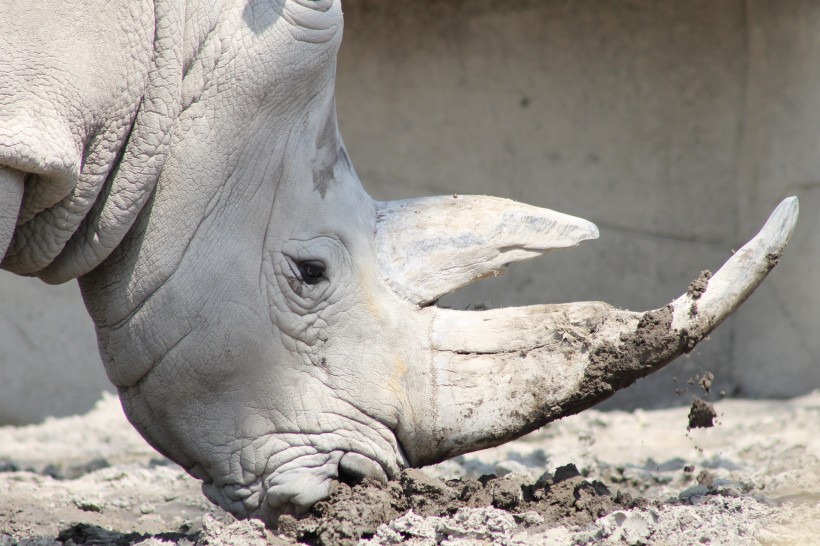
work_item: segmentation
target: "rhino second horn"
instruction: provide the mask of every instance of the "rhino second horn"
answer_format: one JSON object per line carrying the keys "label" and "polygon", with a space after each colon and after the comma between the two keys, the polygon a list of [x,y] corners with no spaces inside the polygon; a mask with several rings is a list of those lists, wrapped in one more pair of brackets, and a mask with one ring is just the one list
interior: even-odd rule
{"label": "rhino second horn", "polygon": [[710,280],[704,274],[688,292],[662,308],[643,313],[617,309],[599,301],[500,309],[480,312],[427,308],[421,310],[430,320],[431,352],[430,384],[425,394],[416,397],[423,420],[407,431],[414,439],[402,439],[410,461],[416,466],[434,463],[463,453],[500,444],[543,426],[547,422],[582,411],[610,397],[613,393],[658,370],[699,343],[752,293],[777,263],[793,231],[798,215],[798,200],[790,196],[779,205],[758,235],[733,255]]}
{"label": "rhino second horn", "polygon": [[583,241],[598,238],[598,228],[588,221],[565,214],[504,199],[484,196],[443,196],[377,203],[377,254],[382,277],[399,295],[413,303],[425,305],[448,293],[479,279],[500,274],[507,264],[541,255],[552,250],[576,246]]}

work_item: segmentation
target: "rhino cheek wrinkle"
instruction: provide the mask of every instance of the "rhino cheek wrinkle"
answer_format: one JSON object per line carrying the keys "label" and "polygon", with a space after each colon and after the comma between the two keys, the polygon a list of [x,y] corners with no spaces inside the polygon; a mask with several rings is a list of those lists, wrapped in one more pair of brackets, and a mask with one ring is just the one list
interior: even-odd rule
{"label": "rhino cheek wrinkle", "polygon": [[[599,229],[590,221],[551,210],[486,196],[443,196],[377,203],[364,191],[341,140],[335,109],[335,71],[343,24],[340,0],[250,0],[246,3],[91,1],[30,3],[0,46],[0,248],[6,249],[3,268],[58,283],[77,278],[96,328],[103,362],[131,423],[152,445],[199,478],[206,497],[240,517],[258,517],[273,525],[282,514],[300,514],[330,494],[335,482],[395,479],[407,467],[425,465],[511,440],[562,416],[584,410],[689,351],[747,298],[780,260],[799,213],[796,197],[783,200],[759,234],[727,260],[725,266],[667,305],[642,313],[618,309],[597,301],[476,311],[443,310],[432,305],[439,297],[485,277],[502,274],[509,264],[597,239]],[[40,41],[36,21],[59,21],[60,39]]]}

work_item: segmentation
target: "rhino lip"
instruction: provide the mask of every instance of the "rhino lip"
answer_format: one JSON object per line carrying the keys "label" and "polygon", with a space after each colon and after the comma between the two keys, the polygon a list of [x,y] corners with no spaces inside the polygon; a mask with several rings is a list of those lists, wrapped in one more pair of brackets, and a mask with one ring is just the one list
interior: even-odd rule
{"label": "rhino lip", "polygon": [[404,445],[410,448],[407,455],[413,465],[431,464],[460,454],[504,443],[552,421],[595,405],[689,351],[746,300],[778,262],[796,224],[799,209],[797,198],[789,197],[778,206],[760,232],[727,260],[726,264],[713,275],[701,274],[684,294],[665,306],[643,313],[617,309],[603,302],[580,302],[465,312],[426,306],[418,311],[427,315],[430,326],[431,359],[426,394],[411,398],[417,406],[411,413],[419,421],[407,429]]}
{"label": "rhino lip", "polygon": [[339,460],[338,471],[338,477],[340,482],[352,484],[359,483],[367,479],[373,479],[383,483],[387,483],[388,479],[392,477],[382,463],[370,458],[355,452],[348,452]]}

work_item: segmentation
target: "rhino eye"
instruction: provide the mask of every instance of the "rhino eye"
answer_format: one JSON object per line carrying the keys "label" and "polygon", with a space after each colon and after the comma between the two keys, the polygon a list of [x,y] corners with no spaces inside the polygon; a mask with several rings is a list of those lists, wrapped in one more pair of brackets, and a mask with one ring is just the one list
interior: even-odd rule
{"label": "rhino eye", "polygon": [[307,260],[296,263],[297,264],[302,282],[309,284],[316,284],[325,278],[325,266],[322,262],[314,260]]}

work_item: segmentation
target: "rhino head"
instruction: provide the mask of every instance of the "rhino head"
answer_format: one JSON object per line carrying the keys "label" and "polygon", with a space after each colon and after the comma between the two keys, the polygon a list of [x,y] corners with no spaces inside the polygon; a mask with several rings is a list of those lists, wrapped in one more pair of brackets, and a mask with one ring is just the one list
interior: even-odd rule
{"label": "rhino head", "polygon": [[[752,292],[778,260],[797,219],[797,199],[784,200],[759,235],[732,256],[722,269],[665,307],[641,314],[596,302],[457,312],[432,305],[440,296],[485,277],[499,274],[509,264],[598,237],[597,227],[583,219],[498,198],[456,195],[391,202],[374,202],[362,188],[338,132],[334,102],[334,72],[343,27],[339,0],[293,0],[157,9],[152,54],[133,64],[145,90],[135,100],[128,134],[114,131],[110,162],[55,161],[5,160],[0,196],[22,212],[4,267],[57,283],[77,276],[97,329],[103,361],[131,422],[157,448],[202,481],[207,498],[239,516],[256,516],[273,523],[282,513],[301,512],[328,495],[333,481],[395,478],[403,467],[425,465],[516,438],[552,420],[581,411],[692,349]],[[76,119],[66,127],[66,154],[88,154],[93,140]],[[81,189],[95,180],[98,194],[82,213],[70,216]],[[64,187],[61,198],[42,204],[42,188]]]}

